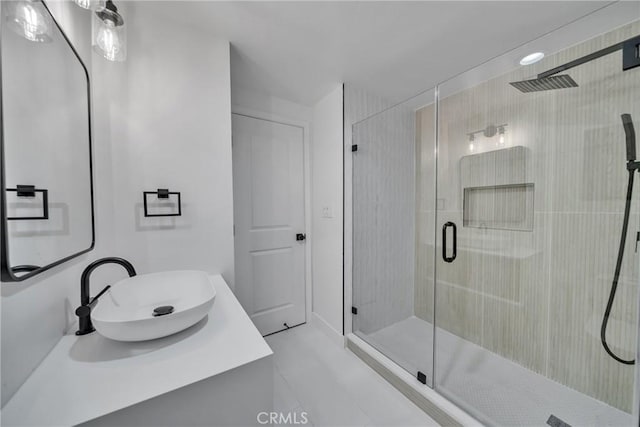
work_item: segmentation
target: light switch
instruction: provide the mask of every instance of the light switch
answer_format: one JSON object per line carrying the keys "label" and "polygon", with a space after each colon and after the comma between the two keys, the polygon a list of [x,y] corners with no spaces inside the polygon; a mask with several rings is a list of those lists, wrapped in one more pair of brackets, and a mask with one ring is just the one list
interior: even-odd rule
{"label": "light switch", "polygon": [[325,206],[323,207],[322,208],[321,217],[324,218],[334,218],[333,208],[330,206]]}

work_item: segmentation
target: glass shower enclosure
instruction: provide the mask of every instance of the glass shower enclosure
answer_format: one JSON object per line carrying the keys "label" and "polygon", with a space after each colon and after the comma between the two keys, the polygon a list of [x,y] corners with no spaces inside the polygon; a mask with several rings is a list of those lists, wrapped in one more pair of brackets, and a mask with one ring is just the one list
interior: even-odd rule
{"label": "glass shower enclosure", "polygon": [[[631,363],[637,354],[639,262],[636,245],[640,231],[640,189],[632,188],[627,216],[628,180],[634,166],[628,150],[633,125],[640,136],[640,67],[624,69],[622,42],[640,36],[640,19],[545,57],[542,61],[497,74],[491,72],[499,58],[352,125],[353,151],[353,332],[424,383],[438,391],[483,423],[494,425],[541,425],[562,422],[572,425],[637,425],[636,365]],[[545,77],[544,72],[612,46],[619,48],[566,70]],[[628,225],[625,242],[620,241],[626,215]],[[602,323],[609,305],[605,334]]]}

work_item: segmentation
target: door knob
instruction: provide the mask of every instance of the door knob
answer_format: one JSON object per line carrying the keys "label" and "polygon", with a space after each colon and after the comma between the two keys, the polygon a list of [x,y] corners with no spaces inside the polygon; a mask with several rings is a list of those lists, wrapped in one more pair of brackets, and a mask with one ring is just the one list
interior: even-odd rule
{"label": "door knob", "polygon": [[299,234],[296,234],[296,241],[302,241],[306,240],[306,235],[301,233],[297,233]]}

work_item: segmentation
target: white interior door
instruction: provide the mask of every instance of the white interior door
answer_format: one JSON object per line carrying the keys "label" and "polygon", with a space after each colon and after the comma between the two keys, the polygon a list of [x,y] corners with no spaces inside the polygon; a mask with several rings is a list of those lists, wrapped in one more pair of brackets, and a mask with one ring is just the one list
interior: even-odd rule
{"label": "white interior door", "polygon": [[305,237],[303,128],[240,115],[233,113],[233,152],[236,294],[240,302],[262,334],[266,335],[305,322]]}

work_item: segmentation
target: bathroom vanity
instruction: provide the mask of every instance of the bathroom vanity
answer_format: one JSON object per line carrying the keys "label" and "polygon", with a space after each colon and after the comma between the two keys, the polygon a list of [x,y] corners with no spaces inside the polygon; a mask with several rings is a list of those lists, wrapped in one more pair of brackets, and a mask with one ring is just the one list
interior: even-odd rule
{"label": "bathroom vanity", "polygon": [[229,425],[257,425],[257,413],[273,410],[273,353],[251,321],[221,276],[210,276],[216,290],[215,302],[207,317],[195,325],[179,333],[156,340],[136,342],[120,342],[104,338],[96,332],[77,337],[72,329],[65,335],[2,410],[2,425],[21,426],[73,425],[112,426],[146,425],[150,426]]}

